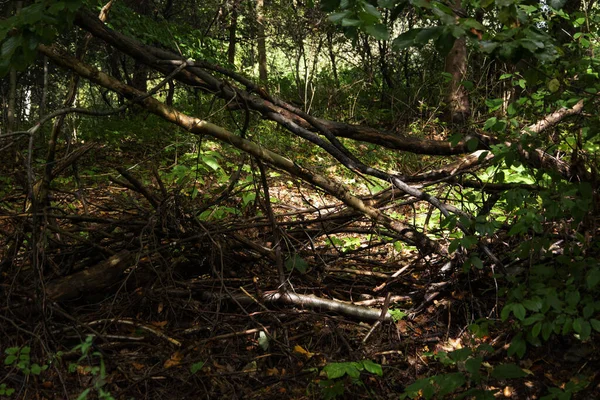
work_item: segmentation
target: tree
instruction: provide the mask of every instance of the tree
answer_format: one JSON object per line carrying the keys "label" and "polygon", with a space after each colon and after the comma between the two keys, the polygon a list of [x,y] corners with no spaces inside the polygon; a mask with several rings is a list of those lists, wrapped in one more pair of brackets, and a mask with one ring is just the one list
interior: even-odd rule
{"label": "tree", "polygon": [[[230,300],[239,307],[249,300],[263,311],[271,301],[335,311],[354,318],[377,321],[363,343],[380,324],[391,319],[392,290],[410,293],[406,315],[427,314],[433,299],[448,296],[431,310],[443,307],[454,317],[453,302],[471,295],[470,308],[478,295],[485,310],[468,309],[475,317],[459,322],[485,337],[491,328],[502,329],[511,342],[506,356],[524,357],[528,347],[550,343],[556,336],[576,334],[584,342],[600,331],[598,319],[599,252],[594,240],[598,203],[598,145],[596,29],[600,22],[597,4],[579,2],[566,8],[565,2],[507,1],[404,1],[240,2],[176,3],[166,0],[108,2],[99,17],[88,3],[71,0],[31,3],[2,23],[0,72],[5,76],[24,70],[43,79],[42,56],[57,70],[44,116],[23,115],[20,149],[27,157],[28,205],[18,213],[2,208],[13,225],[1,246],[9,254],[0,265],[3,273],[57,303],[117,287],[140,296],[152,288],[147,298],[153,321],[159,321],[167,303],[155,287],[208,273],[214,283],[186,283],[184,297],[192,299],[194,284],[202,285],[202,301]],[[110,191],[118,206],[76,210],[64,206],[60,196],[82,197],[82,184],[64,189],[66,173],[95,146],[110,148],[110,183],[132,194],[123,198]],[[461,363],[468,367],[445,375],[441,366],[433,376],[407,387],[407,396],[471,395],[482,386],[483,349],[470,346],[461,352],[439,357],[444,366]],[[357,285],[380,299],[383,310],[365,309],[331,299],[355,299],[353,291],[322,284],[332,263],[359,260],[383,270],[341,268],[343,273],[384,279],[386,283]],[[343,371],[320,386],[335,393],[344,374],[358,380],[362,370],[375,371],[371,363],[335,366]],[[286,325],[277,319],[260,321],[259,347],[266,352],[271,337],[266,332]],[[237,294],[223,273],[262,277]],[[517,378],[524,372],[506,364],[484,375],[489,379]],[[406,269],[383,254],[412,253],[410,277],[398,278]],[[296,189],[301,207],[276,204],[272,196]],[[60,133],[69,121],[86,135],[73,142]],[[48,143],[41,143],[38,134],[47,122],[54,123]],[[147,331],[179,348],[182,343],[151,327]],[[163,364],[165,369],[178,366],[184,356],[176,353]],[[299,287],[318,290],[316,298],[293,292]],[[139,265],[146,265],[153,277],[135,276]],[[296,353],[310,360],[308,350],[295,348]],[[78,169],[71,169],[72,179],[80,183]],[[32,270],[34,279],[16,278]],[[252,323],[265,316],[250,312]],[[218,281],[222,289],[218,294],[211,285]],[[110,23],[106,23],[106,11],[112,7]],[[350,355],[355,344],[344,341]]]}

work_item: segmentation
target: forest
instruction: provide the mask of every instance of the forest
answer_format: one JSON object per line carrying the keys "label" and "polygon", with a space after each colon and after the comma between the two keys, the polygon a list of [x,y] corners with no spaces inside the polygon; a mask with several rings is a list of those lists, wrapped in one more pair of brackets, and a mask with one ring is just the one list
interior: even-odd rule
{"label": "forest", "polygon": [[0,399],[600,399],[600,158],[600,37],[600,4],[587,0],[0,0],[0,301]]}

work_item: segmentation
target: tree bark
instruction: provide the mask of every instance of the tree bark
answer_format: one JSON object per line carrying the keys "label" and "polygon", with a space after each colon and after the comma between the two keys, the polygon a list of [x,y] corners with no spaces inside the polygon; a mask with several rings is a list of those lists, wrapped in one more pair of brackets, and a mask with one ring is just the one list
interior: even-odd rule
{"label": "tree bark", "polygon": [[231,3],[230,17],[229,34],[229,39],[227,55],[228,55],[228,61],[231,66],[235,65],[235,61],[237,38],[238,12],[238,0],[233,0]]}
{"label": "tree bark", "polygon": [[461,84],[467,72],[467,56],[466,39],[463,37],[456,40],[450,52],[446,58],[445,65],[445,71],[451,75],[450,85],[448,89],[447,98],[447,121],[455,123],[462,123],[467,120],[471,112],[468,94],[465,87]]}
{"label": "tree bark", "polygon": [[[467,55],[466,38],[462,37],[455,40],[454,44],[445,61],[445,70],[451,77],[446,100],[447,105],[446,116],[448,122],[457,123],[463,123],[468,119],[471,113],[468,94],[466,88],[461,84],[467,72]],[[461,0],[454,0],[454,6],[456,10],[462,10],[462,4]]]}
{"label": "tree bark", "polygon": [[266,86],[268,79],[267,61],[266,44],[265,30],[264,21],[264,0],[256,0],[257,28],[257,44],[258,52],[259,74],[259,78],[261,83]]}

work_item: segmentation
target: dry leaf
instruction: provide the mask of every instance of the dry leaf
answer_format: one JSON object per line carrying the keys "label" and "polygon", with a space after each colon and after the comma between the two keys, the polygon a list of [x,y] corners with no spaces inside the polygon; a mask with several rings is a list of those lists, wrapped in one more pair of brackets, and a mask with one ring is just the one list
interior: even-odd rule
{"label": "dry leaf", "polygon": [[179,352],[176,352],[172,354],[172,355],[164,364],[164,368],[170,368],[176,366],[178,366],[183,358],[183,354]]}
{"label": "dry leaf", "polygon": [[294,352],[305,356],[308,359],[312,358],[314,355],[314,353],[309,352],[299,345],[296,345],[294,348]]}
{"label": "dry leaf", "polygon": [[131,364],[136,370],[140,370],[146,367],[144,366],[146,365],[136,362],[132,362]]}

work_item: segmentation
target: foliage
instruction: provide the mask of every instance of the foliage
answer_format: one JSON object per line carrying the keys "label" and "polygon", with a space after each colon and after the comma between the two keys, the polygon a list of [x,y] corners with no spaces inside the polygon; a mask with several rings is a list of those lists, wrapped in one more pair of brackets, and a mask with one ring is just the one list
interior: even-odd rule
{"label": "foliage", "polygon": [[[83,400],[87,399],[90,393],[95,392],[97,397],[104,400],[114,400],[114,398],[110,393],[110,392],[104,389],[106,382],[107,373],[103,355],[98,351],[93,351],[93,336],[88,335],[84,341],[73,348],[73,351],[82,353],[77,363],[69,363],[69,371],[72,373],[81,370],[82,373],[94,376],[93,387],[87,388],[77,397],[77,400]],[[98,365],[92,365],[92,363],[98,363]],[[87,360],[87,364],[83,362]]]}
{"label": "foliage", "polygon": [[492,379],[514,379],[523,377],[528,374],[515,364],[500,364],[493,367],[484,361],[484,356],[494,350],[490,345],[482,344],[475,348],[467,347],[450,352],[429,353],[424,355],[431,356],[445,366],[454,368],[458,371],[423,378],[418,380],[406,388],[400,398],[422,398],[426,399],[437,398],[443,398],[451,394],[455,399],[472,398],[486,400],[495,398],[494,393],[498,390],[489,390],[478,388],[482,383]]}
{"label": "foliage", "polygon": [[365,386],[361,379],[361,374],[363,371],[377,376],[383,376],[382,366],[370,360],[362,360],[364,361],[351,362],[329,363],[322,369],[321,374],[326,376],[327,379],[319,381],[322,393],[324,399],[334,399],[344,395],[347,379],[351,385]]}
{"label": "foliage", "polygon": [[69,27],[72,23],[75,13],[82,4],[82,0],[65,0],[61,1],[45,0],[37,0],[34,4],[27,6],[10,18],[0,21],[0,77],[5,76],[11,67],[22,71],[33,61],[37,53],[36,49],[39,44],[48,44],[54,41],[60,30]]}

